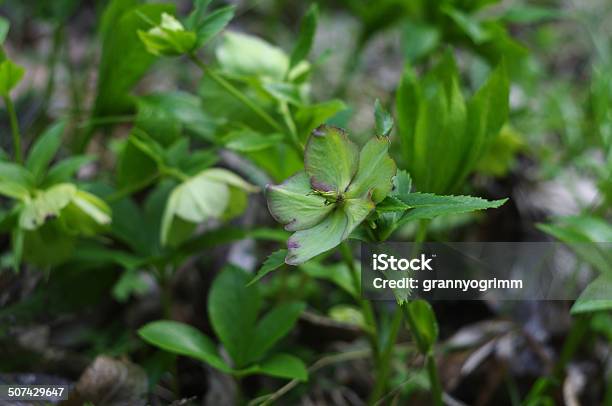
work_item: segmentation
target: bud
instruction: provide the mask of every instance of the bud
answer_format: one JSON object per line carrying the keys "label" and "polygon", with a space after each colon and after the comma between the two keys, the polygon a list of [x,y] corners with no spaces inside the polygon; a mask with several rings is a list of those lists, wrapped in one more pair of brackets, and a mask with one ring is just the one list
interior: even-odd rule
{"label": "bud", "polygon": [[186,31],[180,21],[170,14],[163,13],[161,23],[147,31],[138,30],[138,35],[146,47],[147,51],[155,55],[176,56],[184,54],[192,51],[196,43],[196,34],[191,31]]}

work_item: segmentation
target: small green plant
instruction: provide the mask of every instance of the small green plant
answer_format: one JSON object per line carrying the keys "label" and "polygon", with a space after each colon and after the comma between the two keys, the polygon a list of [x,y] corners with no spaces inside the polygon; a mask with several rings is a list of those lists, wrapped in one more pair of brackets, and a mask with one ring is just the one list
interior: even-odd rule
{"label": "small green plant", "polygon": [[223,359],[217,350],[213,341],[195,328],[180,322],[166,320],[154,321],[139,329],[139,334],[145,341],[166,351],[190,357],[201,361],[223,372],[231,374],[238,378],[254,374],[261,374],[290,379],[307,380],[307,372],[304,363],[298,358],[290,354],[273,351],[274,345],[290,331],[304,308],[304,304],[297,302],[289,302],[277,305],[265,315],[261,316],[262,300],[257,285],[247,286],[249,275],[239,268],[230,266],[218,275],[210,291],[207,309],[214,331],[231,358],[231,364]]}

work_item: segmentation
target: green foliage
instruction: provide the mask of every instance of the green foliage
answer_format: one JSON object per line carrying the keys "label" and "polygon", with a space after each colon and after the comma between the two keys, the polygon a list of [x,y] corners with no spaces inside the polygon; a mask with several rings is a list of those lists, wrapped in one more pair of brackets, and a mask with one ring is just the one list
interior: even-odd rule
{"label": "green foliage", "polygon": [[418,80],[413,72],[407,68],[398,89],[396,105],[398,117],[398,131],[404,160],[418,190],[442,194],[451,193],[458,190],[494,141],[507,119],[508,111],[508,81],[503,63],[492,73],[485,84],[466,103],[459,86],[459,77],[453,57],[449,52],[423,79]]}
{"label": "green foliage", "polygon": [[433,347],[438,337],[438,327],[434,312],[430,305],[426,301],[420,300],[416,300],[410,302],[403,306],[403,308],[410,326],[412,334],[419,350],[423,354],[429,354],[433,349]]}
{"label": "green foliage", "polygon": [[0,62],[0,96],[8,97],[11,91],[22,79],[25,73],[25,69],[23,67],[16,64],[9,59],[5,59]]}
{"label": "green foliage", "polygon": [[307,143],[304,156],[305,171],[298,173],[280,185],[269,185],[266,189],[266,196],[271,214],[290,231],[295,231],[288,243],[288,252],[285,262],[292,265],[300,264],[336,246],[349,237],[350,233],[359,225],[392,188],[391,180],[396,170],[394,162],[388,155],[388,142],[386,138],[371,138],[360,151],[343,130],[334,127],[322,126],[314,130]]}
{"label": "green foliage", "polygon": [[124,113],[132,108],[133,102],[129,94],[132,88],[142,77],[153,63],[156,58],[146,50],[138,36],[137,31],[150,28],[152,22],[159,22],[163,13],[174,14],[174,4],[140,4],[136,1],[113,0],[105,10],[102,20],[100,31],[102,43],[102,53],[99,67],[97,93],[94,111],[95,116],[99,116]]}
{"label": "green foliage", "polygon": [[274,345],[289,332],[304,308],[303,303],[291,302],[279,305],[261,317],[262,300],[256,284],[248,286],[249,275],[239,268],[229,266],[217,276],[209,294],[208,309],[213,329],[233,361],[232,366],[226,364],[220,357],[214,345],[210,339],[193,327],[181,323],[169,321],[158,321],[147,324],[139,330],[139,335],[146,341],[164,350],[198,359],[224,372],[242,376],[254,374],[261,374],[290,379],[307,380],[307,373],[304,364],[297,358],[288,354],[270,352]]}

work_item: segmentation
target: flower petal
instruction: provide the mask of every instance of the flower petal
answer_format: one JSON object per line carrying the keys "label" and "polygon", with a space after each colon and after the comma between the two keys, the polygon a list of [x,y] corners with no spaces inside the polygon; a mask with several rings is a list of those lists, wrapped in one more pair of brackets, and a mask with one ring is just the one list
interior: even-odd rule
{"label": "flower petal", "polygon": [[352,198],[358,198],[367,196],[371,192],[372,202],[377,203],[383,200],[392,189],[392,179],[396,172],[396,166],[394,162],[388,154],[389,142],[386,137],[379,138],[375,137],[369,140],[363,147],[360,153],[358,170],[347,192],[347,197]]}
{"label": "flower petal", "polygon": [[269,210],[273,217],[280,223],[285,225],[285,229],[292,231],[296,231],[312,227],[322,221],[333,208],[333,205],[325,205],[325,199],[320,196],[312,194],[312,190],[309,181],[308,176],[303,170],[279,185],[268,185],[266,188],[266,196]]}
{"label": "flower petal", "polygon": [[368,199],[348,199],[344,202],[344,206],[343,208],[347,217],[347,225],[342,237],[343,240],[348,238],[351,232],[365,220],[369,213],[374,209],[375,205],[371,199],[367,198]]}
{"label": "flower petal", "polygon": [[357,168],[359,156],[357,146],[349,140],[347,133],[341,129],[331,126],[322,125],[315,129],[310,136],[306,146],[304,161],[305,169],[310,178],[311,185],[314,189],[322,191],[335,191],[344,192],[349,184]]}
{"label": "flower petal", "polygon": [[291,236],[288,241],[288,254],[285,259],[285,262],[290,265],[297,265],[303,263],[319,254],[334,248],[342,242],[348,221],[346,214],[341,208],[336,207],[334,211],[329,215],[320,223],[313,227],[305,230],[298,231]]}

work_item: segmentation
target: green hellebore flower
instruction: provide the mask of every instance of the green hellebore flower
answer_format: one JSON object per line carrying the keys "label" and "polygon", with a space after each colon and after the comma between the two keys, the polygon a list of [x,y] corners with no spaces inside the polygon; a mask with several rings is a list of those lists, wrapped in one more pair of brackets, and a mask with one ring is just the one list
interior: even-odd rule
{"label": "green hellebore flower", "polygon": [[276,220],[285,226],[286,230],[296,232],[288,239],[288,254],[285,259],[286,263],[292,265],[301,264],[317,255],[335,247],[348,238],[350,234],[387,195],[392,189],[392,179],[396,172],[396,165],[388,154],[389,140],[385,137],[372,137],[360,151],[343,130],[332,126],[321,126],[313,131],[307,143],[304,156],[305,169],[279,185],[269,185],[265,188],[269,211]]}
{"label": "green hellebore flower", "polygon": [[147,31],[138,30],[138,35],[146,47],[147,51],[155,55],[176,56],[184,54],[192,51],[196,44],[196,33],[191,31],[186,31],[181,23],[173,16],[166,13],[162,13],[162,19],[160,24]]}

